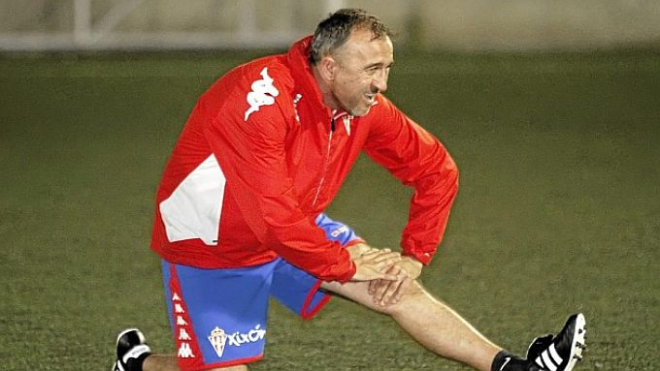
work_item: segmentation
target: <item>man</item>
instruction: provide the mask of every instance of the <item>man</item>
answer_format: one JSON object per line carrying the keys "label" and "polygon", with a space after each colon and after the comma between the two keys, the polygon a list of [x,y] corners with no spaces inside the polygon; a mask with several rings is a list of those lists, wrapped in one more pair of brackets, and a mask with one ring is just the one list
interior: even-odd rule
{"label": "man", "polygon": [[[158,190],[152,248],[161,256],[166,298],[177,351],[177,355],[152,355],[140,330],[130,328],[119,335],[114,370],[246,370],[248,364],[262,358],[267,330],[266,321],[268,298],[272,296],[305,319],[313,316],[327,302],[329,294],[336,294],[390,316],[416,340],[432,352],[483,371],[550,370],[571,371],[584,346],[585,320],[581,314],[572,316],[558,335],[535,339],[525,358],[515,357],[486,339],[450,308],[432,297],[416,280],[424,265],[428,265],[443,234],[458,185],[456,165],[439,141],[406,116],[381,94],[387,90],[388,73],[394,62],[389,29],[374,16],[360,10],[344,8],[320,23],[314,35],[295,43],[288,53],[259,59],[232,70],[212,86],[197,103],[177,143]],[[371,248],[348,227],[323,214],[361,150],[405,184],[414,187],[408,224],[403,232],[402,253]]]}

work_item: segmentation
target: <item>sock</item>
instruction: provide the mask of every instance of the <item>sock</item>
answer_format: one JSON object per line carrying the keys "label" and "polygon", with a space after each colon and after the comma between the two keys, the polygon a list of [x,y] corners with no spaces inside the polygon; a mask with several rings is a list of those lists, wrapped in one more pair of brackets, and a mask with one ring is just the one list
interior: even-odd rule
{"label": "sock", "polygon": [[127,368],[127,370],[125,371],[143,371],[143,364],[145,360],[151,354],[150,352],[146,352],[135,358],[129,358],[129,359],[126,364]]}
{"label": "sock", "polygon": [[528,371],[530,362],[526,360],[516,356],[508,352],[503,350],[496,355],[494,359],[491,367],[491,371]]}

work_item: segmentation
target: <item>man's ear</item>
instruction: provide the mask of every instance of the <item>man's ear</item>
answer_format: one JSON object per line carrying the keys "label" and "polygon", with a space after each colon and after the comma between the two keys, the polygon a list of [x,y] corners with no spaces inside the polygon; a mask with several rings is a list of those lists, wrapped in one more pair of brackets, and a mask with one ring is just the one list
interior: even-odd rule
{"label": "man's ear", "polygon": [[322,77],[326,81],[333,81],[335,78],[338,65],[337,61],[331,56],[325,56],[317,63],[318,70]]}

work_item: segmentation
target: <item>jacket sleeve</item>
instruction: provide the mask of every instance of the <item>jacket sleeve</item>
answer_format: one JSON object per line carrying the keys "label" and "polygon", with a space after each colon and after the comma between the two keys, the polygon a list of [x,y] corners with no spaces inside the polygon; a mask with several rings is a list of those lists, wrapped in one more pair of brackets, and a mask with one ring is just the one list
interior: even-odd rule
{"label": "jacket sleeve", "polygon": [[444,234],[451,207],[458,190],[458,170],[454,162],[442,144],[432,135],[406,116],[387,99],[381,96],[373,111],[373,121],[364,151],[377,163],[383,166],[404,184],[414,187],[414,193],[410,203],[409,220],[403,232],[401,244],[404,255],[412,256],[424,264],[429,264]]}
{"label": "jacket sleeve", "polygon": [[[218,161],[233,195],[245,220],[260,242],[292,264],[322,280],[346,282],[355,274],[355,266],[346,250],[340,247],[339,243],[327,239],[323,230],[316,225],[314,220],[303,213],[293,187],[293,181],[288,174],[286,160],[286,145],[287,121],[278,101],[286,98],[280,95],[275,103],[260,105],[256,111],[248,104],[245,98],[250,91],[249,82],[245,88],[239,81],[236,88],[226,93],[230,95],[216,115],[208,118],[208,122],[204,125],[205,135]],[[250,115],[245,114],[251,109]]]}

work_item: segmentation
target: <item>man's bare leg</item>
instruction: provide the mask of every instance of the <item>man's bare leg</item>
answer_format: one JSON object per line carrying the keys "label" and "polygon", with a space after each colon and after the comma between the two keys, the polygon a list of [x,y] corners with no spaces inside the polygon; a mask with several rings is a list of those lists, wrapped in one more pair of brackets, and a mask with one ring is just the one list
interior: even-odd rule
{"label": "man's bare leg", "polygon": [[143,371],[179,371],[176,357],[172,355],[159,355],[153,354],[146,358],[143,364]]}
{"label": "man's bare leg", "polygon": [[414,281],[398,303],[386,306],[381,306],[374,303],[372,295],[368,292],[369,282],[350,282],[342,285],[336,282],[327,282],[323,284],[322,288],[347,298],[376,311],[390,315],[412,338],[437,355],[463,363],[481,371],[490,371],[493,360],[502,349],[487,339],[452,309],[429,294],[418,282]]}
{"label": "man's bare leg", "polygon": [[[172,355],[151,355],[145,359],[143,366],[143,371],[179,371],[176,357]],[[247,371],[248,367],[245,365],[238,365],[225,368],[216,368],[208,371]]]}

